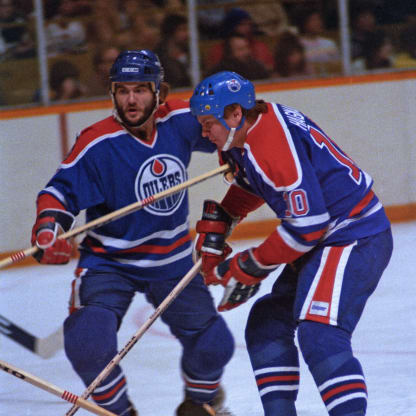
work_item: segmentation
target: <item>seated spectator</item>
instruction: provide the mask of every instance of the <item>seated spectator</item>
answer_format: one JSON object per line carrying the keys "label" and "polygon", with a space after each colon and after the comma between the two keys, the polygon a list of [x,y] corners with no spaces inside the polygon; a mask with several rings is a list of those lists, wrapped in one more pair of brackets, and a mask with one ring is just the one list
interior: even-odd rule
{"label": "seated spectator", "polygon": [[73,18],[76,17],[82,17],[91,14],[92,10],[92,6],[93,2],[90,0],[44,0],[45,17],[47,20],[51,19],[56,16],[60,13],[60,8],[63,7],[65,8],[65,16]]}
{"label": "seated spectator", "polygon": [[157,8],[152,14],[141,13],[131,16],[130,23],[131,21],[130,27],[119,32],[115,37],[118,44],[122,50],[135,49],[147,49],[154,50],[159,45],[160,39],[160,27],[163,20],[163,12]]}
{"label": "seated spectator", "polygon": [[197,0],[197,5],[203,7],[198,7],[197,15],[198,23],[198,28],[199,34],[201,39],[217,39],[220,37],[220,33],[222,22],[225,16],[225,9],[223,6],[228,4],[231,1],[227,0]]}
{"label": "seated spectator", "polygon": [[61,0],[59,5],[58,12],[46,25],[45,31],[48,55],[53,56],[64,53],[77,53],[85,51],[86,43],[86,31],[81,21],[72,18],[72,0]]}
{"label": "seated spectator", "polygon": [[35,56],[35,44],[30,32],[27,27],[27,22],[24,16],[20,13],[15,4],[14,0],[0,0],[0,59],[6,59],[27,58]]}
{"label": "seated spectator", "polygon": [[189,53],[188,49],[189,35],[187,20],[184,16],[177,14],[168,14],[164,19],[161,26],[161,39],[159,44],[155,51],[158,55],[165,72],[165,80],[169,83],[172,88],[189,87],[191,84],[190,74],[188,73],[189,63]]}
{"label": "seated spectator", "polygon": [[253,58],[251,53],[249,41],[246,37],[239,35],[231,35],[226,41],[224,48],[224,59],[210,71],[210,74],[226,70],[237,72],[245,78],[252,80],[259,80],[268,78],[270,74],[262,63]]}
{"label": "seated spectator", "polygon": [[367,70],[371,70],[387,68],[392,68],[394,64],[393,53],[393,46],[390,38],[383,30],[378,30],[373,33],[367,34],[365,42],[363,44],[363,57],[358,59],[353,62],[353,68],[355,72],[359,72]]}
{"label": "seated spectator", "polygon": [[123,28],[122,18],[120,16],[117,9],[118,4],[117,0],[95,0],[93,3],[92,16],[87,25],[88,35],[88,41],[93,44],[109,44],[114,43],[117,36]]}
{"label": "seated spectator", "polygon": [[121,51],[117,46],[110,45],[106,46],[97,47],[94,53],[93,60],[93,68],[94,72],[93,76],[88,83],[88,96],[95,97],[104,96],[108,96],[109,90],[109,75],[111,67],[117,57]]}
{"label": "seated spectator", "polygon": [[228,37],[234,34],[242,35],[248,39],[250,46],[251,53],[254,59],[262,63],[268,71],[272,70],[274,65],[273,56],[267,44],[258,39],[259,32],[252,18],[245,10],[238,8],[234,8],[229,10],[224,19],[222,25],[222,37],[224,40],[212,46],[207,55],[204,65],[207,71],[209,71],[215,66],[219,64],[221,60],[225,58],[224,53],[225,42]]}
{"label": "seated spectator", "polygon": [[410,24],[404,28],[400,35],[400,52],[395,56],[394,63],[394,67],[401,69],[416,68],[416,22]]}
{"label": "seated spectator", "polygon": [[159,17],[161,9],[154,4],[152,0],[143,0],[139,1],[135,0],[122,0],[120,4],[120,8],[119,12],[122,30],[129,30],[135,28],[135,17],[139,15],[145,17],[149,16],[150,18],[152,15],[157,17],[157,23],[160,24],[161,20]]}
{"label": "seated spectator", "polygon": [[64,101],[87,96],[87,89],[80,81],[80,73],[78,68],[71,62],[67,60],[58,60],[53,63],[50,69],[49,75],[50,95],[52,101]]}
{"label": "seated spectator", "polygon": [[364,43],[366,43],[366,38],[377,30],[377,23],[374,3],[367,1],[357,1],[352,3],[350,8],[351,20],[351,57],[353,61],[364,56]]}
{"label": "seated spectator", "polygon": [[256,26],[267,36],[274,38],[280,33],[289,29],[290,29],[288,16],[284,7],[282,6],[281,1],[276,0],[276,1],[261,4],[261,2],[252,2],[252,4],[244,5],[244,10],[247,11],[252,18]]}
{"label": "seated spectator", "polygon": [[322,36],[324,29],[323,17],[318,9],[307,9],[299,14],[299,22],[298,26],[300,34],[300,40],[304,47],[307,61],[312,65],[314,72],[318,74],[326,72],[326,68],[325,64],[329,64],[339,60],[340,56],[339,50],[337,44],[331,39]]}
{"label": "seated spectator", "polygon": [[311,75],[312,71],[307,61],[304,47],[299,38],[298,35],[290,31],[287,31],[280,34],[276,40],[275,51],[275,69],[274,76],[279,77],[303,77]]}

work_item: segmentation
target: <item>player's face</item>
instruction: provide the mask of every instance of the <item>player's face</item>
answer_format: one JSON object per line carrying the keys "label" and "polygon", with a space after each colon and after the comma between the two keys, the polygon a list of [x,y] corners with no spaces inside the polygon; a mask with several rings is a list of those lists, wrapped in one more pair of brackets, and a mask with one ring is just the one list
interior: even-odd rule
{"label": "player's face", "polygon": [[149,83],[128,82],[126,83],[117,83],[115,87],[115,103],[119,115],[126,124],[130,126],[135,126],[143,123],[151,116],[155,103],[155,96]]}
{"label": "player's face", "polygon": [[199,122],[202,126],[202,136],[207,138],[216,145],[218,149],[222,149],[227,139],[229,131],[225,127],[217,118],[211,115],[205,116],[197,116]]}
{"label": "player's face", "polygon": [[[207,138],[213,143],[221,150],[224,146],[227,140],[230,130],[225,127],[215,116],[211,115],[207,115],[205,116],[198,116],[197,118],[199,122],[202,126],[202,136]],[[224,117],[224,120],[229,127],[234,128],[238,127],[241,120],[241,111],[238,110],[231,113],[226,117]],[[229,148],[233,147],[238,140],[234,139]],[[235,138],[240,136],[239,130],[235,134]]]}

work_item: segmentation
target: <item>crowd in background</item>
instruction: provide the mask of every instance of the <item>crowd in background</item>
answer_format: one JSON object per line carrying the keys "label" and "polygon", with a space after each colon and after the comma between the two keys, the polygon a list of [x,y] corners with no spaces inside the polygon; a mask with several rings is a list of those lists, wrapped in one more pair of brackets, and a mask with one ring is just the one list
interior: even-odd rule
{"label": "crowd in background", "polygon": [[[120,50],[150,48],[158,54],[166,73],[166,79],[174,89],[191,87],[188,20],[185,0],[44,0],[45,33],[49,70],[49,83],[52,101],[87,97],[100,97],[108,93],[108,70]],[[341,74],[342,69],[338,27],[337,3],[330,0],[284,0],[249,2],[230,0],[198,0],[198,25],[200,41],[201,75],[205,76],[221,70],[234,70],[250,80],[301,78]],[[391,68],[416,68],[416,3],[405,0],[349,0],[349,12],[352,67],[355,72]],[[37,50],[33,0],[0,0],[0,76],[2,63],[36,58]],[[30,101],[37,103],[40,99],[38,83]],[[85,61],[71,58],[83,56],[90,58]],[[82,76],[85,71],[91,74],[86,81]],[[4,91],[6,86],[3,80],[0,88]]]}

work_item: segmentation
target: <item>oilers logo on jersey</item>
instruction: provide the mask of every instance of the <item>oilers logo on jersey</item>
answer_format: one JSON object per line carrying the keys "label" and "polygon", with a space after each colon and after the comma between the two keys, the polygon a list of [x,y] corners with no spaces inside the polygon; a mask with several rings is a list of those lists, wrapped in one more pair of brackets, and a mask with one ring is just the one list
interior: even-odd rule
{"label": "oilers logo on jersey", "polygon": [[[142,165],[137,175],[135,183],[135,190],[138,201],[166,190],[187,180],[186,170],[181,160],[171,155],[165,154],[162,154],[153,156],[145,161]],[[153,214],[164,216],[173,214],[179,207],[185,196],[186,191],[184,190],[146,206],[144,209]]]}

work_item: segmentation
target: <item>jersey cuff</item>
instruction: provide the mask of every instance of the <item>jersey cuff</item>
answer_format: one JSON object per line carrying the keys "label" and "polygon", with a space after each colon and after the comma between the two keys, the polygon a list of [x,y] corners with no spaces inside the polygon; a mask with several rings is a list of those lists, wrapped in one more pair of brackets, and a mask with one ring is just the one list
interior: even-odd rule
{"label": "jersey cuff", "polygon": [[296,250],[287,245],[277,231],[275,230],[267,239],[254,250],[254,255],[259,261],[261,263],[265,265],[282,264],[290,263],[297,259],[305,253]]}
{"label": "jersey cuff", "polygon": [[255,210],[264,204],[264,200],[260,197],[247,191],[240,187],[234,184],[232,184],[226,194],[221,203],[221,204],[225,209],[231,216],[236,217],[243,219],[245,217],[251,212]]}
{"label": "jersey cuff", "polygon": [[43,194],[42,194],[38,197],[36,202],[37,206],[37,216],[42,211],[46,209],[57,209],[66,211],[66,207],[63,204],[50,194],[45,193]]}

